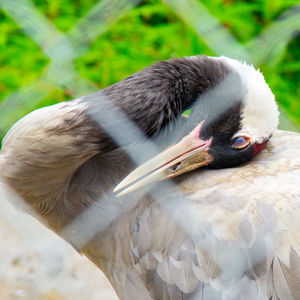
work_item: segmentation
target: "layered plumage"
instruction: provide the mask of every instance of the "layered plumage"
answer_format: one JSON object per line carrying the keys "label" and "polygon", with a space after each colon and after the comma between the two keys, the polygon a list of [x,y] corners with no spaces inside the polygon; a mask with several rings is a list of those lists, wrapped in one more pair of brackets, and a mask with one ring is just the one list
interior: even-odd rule
{"label": "layered plumage", "polygon": [[[300,297],[300,260],[299,211],[300,189],[297,185],[300,174],[299,146],[300,135],[292,133],[275,131],[278,115],[272,94],[260,74],[251,67],[226,58],[191,57],[159,63],[93,95],[35,111],[18,122],[5,138],[0,156],[1,179],[18,198],[26,203],[30,213],[35,214],[42,222],[64,238],[96,264],[109,278],[121,299],[296,299]],[[99,116],[108,115],[117,106],[152,140],[165,146],[192,134],[193,141],[211,141],[199,146],[196,155],[205,153],[205,164],[217,168],[245,163],[259,153],[272,134],[272,138],[263,152],[246,165],[229,169],[201,169],[174,178],[176,185],[171,187],[160,184],[147,195],[142,191],[118,199],[112,190],[134,167],[133,161],[106,132]],[[111,118],[109,126],[126,136],[126,127],[120,118]],[[137,148],[143,142],[130,135],[125,142]],[[181,117],[182,112],[192,106],[192,113],[188,119]],[[184,167],[185,158],[170,171],[174,173]],[[77,216],[84,217],[86,210],[90,213],[83,223]],[[98,224],[85,222],[99,219]],[[189,166],[195,162],[188,160]]]}

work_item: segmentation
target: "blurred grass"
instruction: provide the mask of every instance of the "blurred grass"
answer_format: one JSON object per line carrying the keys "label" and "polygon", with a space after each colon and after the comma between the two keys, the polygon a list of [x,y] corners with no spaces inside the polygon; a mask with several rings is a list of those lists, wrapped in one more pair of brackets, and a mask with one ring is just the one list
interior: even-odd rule
{"label": "blurred grass", "polygon": [[[74,63],[76,72],[88,82],[100,89],[116,82],[156,61],[175,57],[201,54],[215,55],[202,38],[176,14],[175,10],[158,0],[145,0],[110,26],[108,30],[94,40],[87,51],[83,52],[82,56],[77,56]],[[19,89],[23,90],[25,85],[44,85],[45,78],[41,82],[40,78],[50,67],[50,60],[30,37],[26,35],[8,13],[1,9],[1,0],[0,1],[0,101],[8,101],[15,95],[7,96]],[[271,0],[250,1],[228,0],[206,0],[201,2],[208,10],[214,16],[222,23],[241,44],[247,46],[249,42],[266,30],[289,8],[300,2],[288,0]],[[286,118],[295,124],[295,129],[300,123],[300,50],[300,38],[296,31],[291,41],[283,45],[278,42],[278,51],[274,50],[275,59],[268,57],[257,65],[263,72],[281,107],[286,113]],[[94,0],[49,0],[45,1],[31,0],[36,7],[61,33],[69,33],[74,26],[98,1]],[[22,96],[13,109],[14,113],[3,117],[0,128],[0,139],[11,125],[21,116],[36,108],[73,98],[79,96],[66,84],[59,84],[52,82],[47,84],[47,92],[41,96],[41,100],[21,104]]]}

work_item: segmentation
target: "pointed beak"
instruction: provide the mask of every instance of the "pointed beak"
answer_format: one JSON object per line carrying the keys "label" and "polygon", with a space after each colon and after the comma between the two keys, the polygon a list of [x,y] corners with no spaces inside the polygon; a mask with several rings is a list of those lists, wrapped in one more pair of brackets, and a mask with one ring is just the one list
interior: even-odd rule
{"label": "pointed beak", "polygon": [[137,168],[132,172],[121,182],[117,185],[114,191],[118,196],[122,196],[144,187],[152,183],[168,178],[172,178],[200,167],[208,165],[213,159],[212,155],[208,153],[209,148],[211,144],[212,138],[206,140],[202,140],[199,138],[201,129],[203,122],[201,122],[191,133],[186,136],[178,143],[168,148]]}

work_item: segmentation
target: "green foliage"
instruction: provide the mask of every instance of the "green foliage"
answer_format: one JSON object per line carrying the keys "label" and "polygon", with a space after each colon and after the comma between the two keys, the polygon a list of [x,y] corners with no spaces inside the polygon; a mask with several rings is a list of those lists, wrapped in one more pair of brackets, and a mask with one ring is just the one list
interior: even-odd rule
{"label": "green foliage", "polygon": [[110,30],[94,41],[88,54],[76,60],[76,65],[81,74],[99,85],[101,88],[120,80],[129,75],[147,66],[156,61],[180,56],[193,55],[201,53],[208,53],[212,54],[206,46],[200,43],[197,35],[183,24],[169,7],[159,4],[139,6],[121,20],[110,27]]}
{"label": "green foliage", "polygon": [[[159,60],[163,60],[173,57],[186,56],[199,54],[214,55],[212,51],[205,43],[169,6],[158,0],[145,0],[124,16],[111,25],[108,30],[94,40],[87,51],[83,55],[76,58],[74,62],[75,71],[82,77],[96,85],[99,89],[114,83],[135,72]],[[6,105],[8,95],[26,85],[38,83],[42,84],[40,78],[47,70],[51,61],[30,37],[26,34],[6,11],[2,10],[0,5],[0,100]],[[243,46],[248,47],[250,41],[270,27],[285,10],[299,2],[295,0],[267,0],[253,1],[231,0],[206,0],[200,2],[207,7],[208,11],[220,21]],[[290,117],[300,125],[300,62],[300,38],[295,35],[291,41],[283,45],[278,45],[278,52],[274,51],[277,59],[263,61],[257,66],[263,71],[267,81],[274,92],[278,101]],[[45,1],[33,0],[35,7],[62,33],[68,33],[76,24],[98,1],[94,0],[49,0]],[[28,105],[17,105],[18,114],[6,117],[4,122],[0,123],[0,138],[5,130],[15,122],[17,118],[36,108],[66,100],[76,96],[69,86],[52,82],[48,85],[49,92],[39,101],[34,101]]]}

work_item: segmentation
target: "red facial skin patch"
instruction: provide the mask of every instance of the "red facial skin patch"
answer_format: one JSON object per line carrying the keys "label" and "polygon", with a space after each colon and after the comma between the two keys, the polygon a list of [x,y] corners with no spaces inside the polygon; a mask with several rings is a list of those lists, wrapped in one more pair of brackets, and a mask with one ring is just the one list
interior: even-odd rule
{"label": "red facial skin patch", "polygon": [[258,154],[264,149],[266,142],[262,142],[264,143],[259,143],[261,144],[257,143],[253,144],[254,151],[253,154],[255,156]]}

